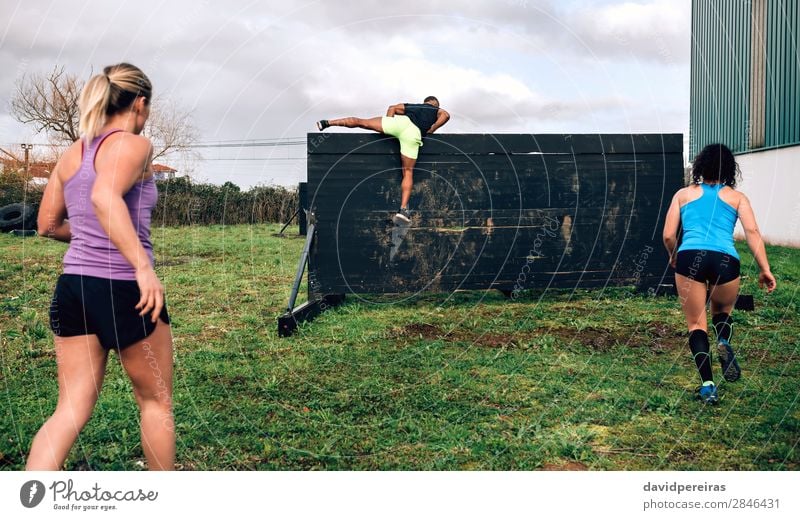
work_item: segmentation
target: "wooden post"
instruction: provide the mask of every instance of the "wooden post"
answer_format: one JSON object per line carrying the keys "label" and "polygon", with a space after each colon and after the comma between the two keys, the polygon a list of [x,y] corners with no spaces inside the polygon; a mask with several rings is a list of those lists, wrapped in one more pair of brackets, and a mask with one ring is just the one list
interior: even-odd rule
{"label": "wooden post", "polygon": [[25,178],[27,179],[29,175],[30,150],[33,148],[33,144],[26,144],[24,143],[20,146],[24,149]]}

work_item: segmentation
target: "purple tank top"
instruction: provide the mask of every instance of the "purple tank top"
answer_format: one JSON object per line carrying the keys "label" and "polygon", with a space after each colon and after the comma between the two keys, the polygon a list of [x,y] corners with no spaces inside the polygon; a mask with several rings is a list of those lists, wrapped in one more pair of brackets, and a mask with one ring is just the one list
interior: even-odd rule
{"label": "purple tank top", "polygon": [[[119,130],[112,130],[94,138],[88,147],[84,147],[80,169],[64,185],[64,194],[71,233],[71,241],[63,261],[65,274],[73,274],[98,277],[117,280],[135,280],[135,270],[111,241],[98,220],[91,202],[91,194],[97,173],[94,166],[94,162],[97,151],[106,137]],[[157,189],[153,177],[140,182],[136,182],[123,197],[129,211],[130,217],[142,245],[147,253],[152,265],[154,260],[150,235],[151,214],[157,202]]]}

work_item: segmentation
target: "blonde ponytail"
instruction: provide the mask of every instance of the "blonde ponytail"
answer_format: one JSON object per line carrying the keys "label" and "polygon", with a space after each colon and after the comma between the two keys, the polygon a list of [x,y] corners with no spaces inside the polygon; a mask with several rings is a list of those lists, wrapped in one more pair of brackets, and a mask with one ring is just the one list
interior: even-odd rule
{"label": "blonde ponytail", "polygon": [[98,135],[100,130],[105,124],[108,117],[128,109],[136,98],[141,96],[145,98],[148,105],[152,97],[152,85],[148,77],[136,66],[126,63],[121,63],[116,65],[105,67],[103,73],[96,75],[89,80],[82,91],[79,103],[80,116],[79,129],[82,136],[89,142]]}
{"label": "blonde ponytail", "polygon": [[100,74],[91,78],[88,83],[84,87],[79,100],[79,109],[80,113],[79,128],[80,134],[89,142],[98,135],[100,128],[104,125],[110,97],[111,87],[110,79],[104,74]]}

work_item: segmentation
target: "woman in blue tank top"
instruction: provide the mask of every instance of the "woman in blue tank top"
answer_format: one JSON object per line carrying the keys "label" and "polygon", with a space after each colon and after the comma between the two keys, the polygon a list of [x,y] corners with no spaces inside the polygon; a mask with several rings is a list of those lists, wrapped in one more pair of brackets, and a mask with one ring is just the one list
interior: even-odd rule
{"label": "woman in blue tank top", "polygon": [[[706,298],[708,291],[719,356],[724,378],[731,382],[739,379],[741,371],[730,343],[732,332],[732,321],[730,315],[738,295],[740,280],[739,256],[734,246],[733,231],[737,218],[741,221],[748,245],[759,267],[759,284],[769,292],[775,289],[776,281],[770,270],[764,245],[750,202],[742,192],[735,190],[738,168],[732,153],[724,144],[713,144],[705,147],[696,157],[692,169],[693,183],[676,193],[667,214],[663,234],[664,243],[670,255],[670,263],[675,270],[676,285],[687,323],[690,349],[701,377],[701,385],[698,389],[698,397],[705,403],[716,404],[719,399],[711,368],[711,357],[707,331]],[[683,229],[682,240],[678,248],[678,227]]]}

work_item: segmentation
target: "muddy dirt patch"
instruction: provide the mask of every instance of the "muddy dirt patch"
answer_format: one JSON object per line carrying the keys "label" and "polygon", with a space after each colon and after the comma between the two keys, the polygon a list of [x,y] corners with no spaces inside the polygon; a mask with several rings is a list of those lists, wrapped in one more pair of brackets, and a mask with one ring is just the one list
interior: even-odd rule
{"label": "muddy dirt patch", "polygon": [[428,339],[437,339],[444,335],[444,332],[436,325],[424,323],[412,323],[404,326],[392,334],[393,337],[402,337]]}
{"label": "muddy dirt patch", "polygon": [[443,329],[436,325],[424,323],[411,323],[391,332],[391,337],[398,338],[402,337],[407,338],[431,340],[441,339],[450,342],[460,342],[467,343],[472,346],[483,347],[493,349],[519,346],[519,340],[513,335],[509,334],[474,331],[475,330],[457,328],[449,331]]}
{"label": "muddy dirt patch", "polygon": [[580,462],[574,461],[568,461],[561,463],[548,463],[543,465],[541,470],[546,471],[587,471],[589,467]]}

